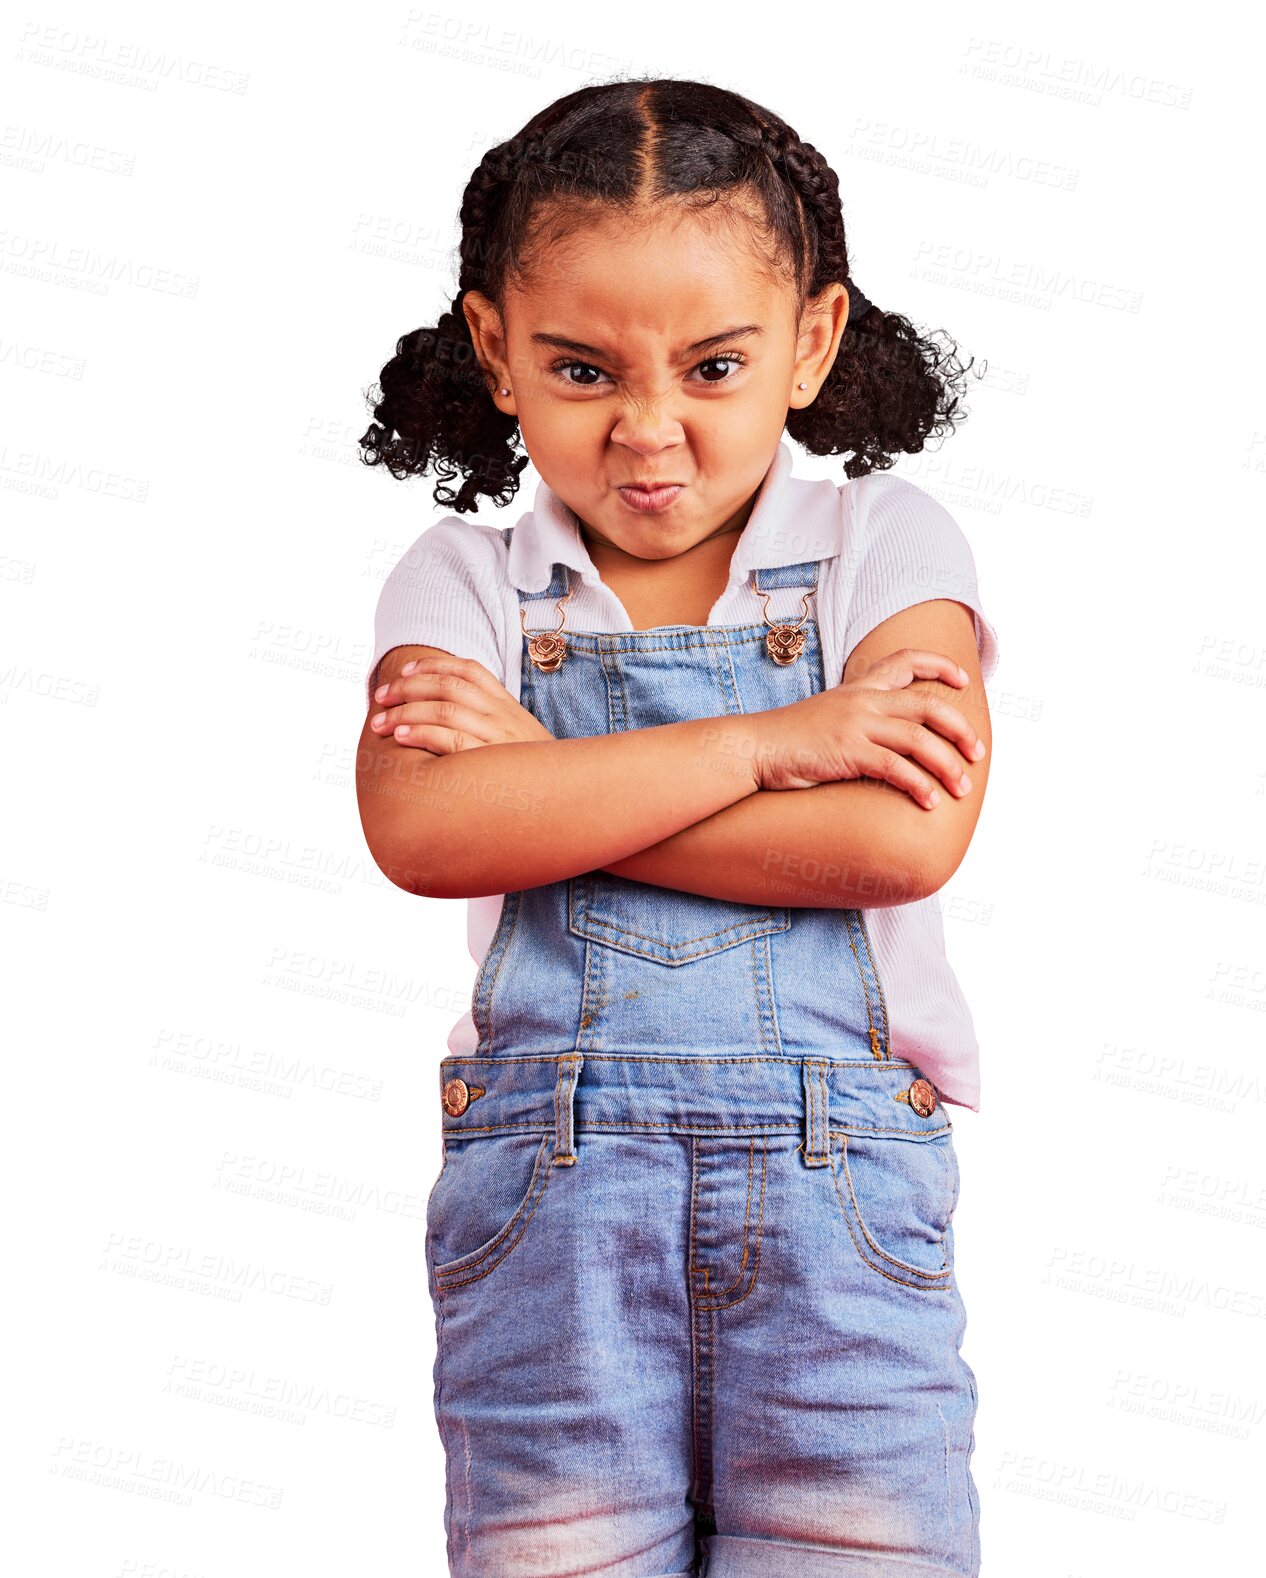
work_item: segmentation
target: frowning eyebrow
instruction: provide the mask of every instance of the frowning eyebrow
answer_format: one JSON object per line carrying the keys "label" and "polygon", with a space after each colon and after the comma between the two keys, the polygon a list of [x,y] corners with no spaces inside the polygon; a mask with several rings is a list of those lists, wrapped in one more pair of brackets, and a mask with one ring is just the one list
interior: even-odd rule
{"label": "frowning eyebrow", "polygon": [[[620,357],[616,353],[559,335],[537,330],[530,336],[532,343],[551,347],[612,365],[620,365]],[[693,343],[678,352],[676,360],[681,362],[719,345],[743,338],[760,335],[764,332],[759,325],[750,324],[731,328]]]}

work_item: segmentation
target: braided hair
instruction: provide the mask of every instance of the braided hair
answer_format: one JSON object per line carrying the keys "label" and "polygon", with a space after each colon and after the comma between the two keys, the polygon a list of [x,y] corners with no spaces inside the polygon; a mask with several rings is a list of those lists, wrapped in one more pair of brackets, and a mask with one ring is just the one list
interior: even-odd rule
{"label": "braided hair", "polygon": [[[461,302],[467,290],[478,290],[503,311],[506,286],[525,276],[540,253],[601,205],[616,209],[673,199],[701,207],[734,195],[753,198],[765,224],[749,227],[764,266],[793,285],[797,313],[828,284],[849,281],[849,256],[836,174],[821,153],[772,112],[733,91],[702,82],[657,78],[595,83],[561,97],[484,155],[462,194],[459,290],[437,324],[404,334],[367,398],[375,419],[359,442],[365,464],[385,464],[395,478],[434,471],[436,503],[460,513],[476,510],[483,495],[501,506],[512,501],[528,458],[518,447],[519,423],[490,400],[491,378],[479,365]],[[859,316],[851,312],[831,371],[810,405],[787,411],[786,432],[810,454],[850,454],[843,470],[849,478],[892,467],[897,453],[919,453],[929,438],[961,421],[964,366],[941,330],[925,339],[906,317],[867,303]]]}

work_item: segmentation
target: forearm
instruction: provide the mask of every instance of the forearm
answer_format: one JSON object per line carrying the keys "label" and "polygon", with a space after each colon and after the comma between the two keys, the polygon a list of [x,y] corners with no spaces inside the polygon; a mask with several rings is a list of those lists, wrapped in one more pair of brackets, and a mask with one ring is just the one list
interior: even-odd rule
{"label": "forearm", "polygon": [[391,880],[408,891],[440,897],[467,897],[536,886],[598,868],[652,846],[756,793],[755,736],[736,738],[736,720],[700,719],[606,735],[483,746],[440,756],[377,738],[365,727],[357,791],[374,858]]}
{"label": "forearm", "polygon": [[614,874],[674,889],[746,903],[798,907],[879,908],[916,901],[942,885],[936,874],[931,822],[941,808],[925,811],[904,793],[874,779],[856,779],[785,791],[760,791],[677,832],[657,844],[605,865]]}

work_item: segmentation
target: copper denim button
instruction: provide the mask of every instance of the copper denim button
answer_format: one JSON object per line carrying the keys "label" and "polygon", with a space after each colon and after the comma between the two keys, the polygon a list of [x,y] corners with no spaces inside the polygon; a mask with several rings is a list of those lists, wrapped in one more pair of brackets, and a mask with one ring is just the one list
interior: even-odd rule
{"label": "copper denim button", "polygon": [[938,1094],[932,1082],[923,1077],[915,1078],[909,1088],[908,1097],[912,1109],[921,1116],[930,1116],[938,1104]]}
{"label": "copper denim button", "polygon": [[453,1078],[445,1082],[442,1099],[444,1110],[454,1116],[460,1116],[466,1109],[469,1102],[469,1089],[462,1078]]}

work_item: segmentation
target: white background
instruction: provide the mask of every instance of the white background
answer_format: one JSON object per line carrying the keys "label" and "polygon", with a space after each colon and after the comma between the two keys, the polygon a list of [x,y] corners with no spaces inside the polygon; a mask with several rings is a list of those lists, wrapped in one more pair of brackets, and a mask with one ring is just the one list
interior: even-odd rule
{"label": "white background", "polygon": [[[970,854],[943,896],[948,944],[983,1047],[983,1109],[953,1112],[964,1178],[955,1239],[981,1401],[975,1458],[987,1578],[1078,1578],[1250,1571],[1265,1440],[1266,764],[1260,249],[1243,216],[1257,207],[1260,46],[1222,9],[1063,6],[1027,16],[1006,5],[789,9],[739,26],[729,14],[675,6],[273,7],[230,1],[195,13],[153,5],[18,7],[1,28],[0,674],[7,808],[2,872],[10,1357],[6,1405],[6,1568],[30,1578],[239,1578],[435,1572],[443,1567],[443,1465],[430,1394],[435,1325],[425,1283],[422,1210],[440,1159],[435,1067],[473,981],[462,903],[410,898],[383,880],[363,843],[352,779],[374,607],[383,576],[437,510],[428,480],[402,484],[358,462],[366,393],[402,333],[434,320],[453,295],[459,196],[480,155],[554,97],[616,74],[699,77],[735,88],[784,114],[839,170],[857,280],[875,301],[950,334],[990,366],[952,440],[897,467],[950,507],[970,538],[1003,660],[990,688],[995,750],[985,810]],[[799,474],[840,476],[839,463],[796,455]]]}

